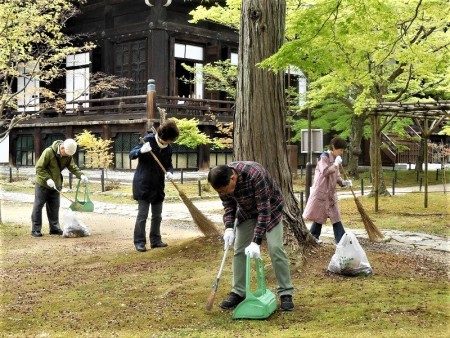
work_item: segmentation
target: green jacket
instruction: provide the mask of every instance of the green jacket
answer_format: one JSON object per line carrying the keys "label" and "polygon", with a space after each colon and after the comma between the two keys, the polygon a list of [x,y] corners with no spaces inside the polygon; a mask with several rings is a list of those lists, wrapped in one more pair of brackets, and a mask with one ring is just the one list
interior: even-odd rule
{"label": "green jacket", "polygon": [[48,147],[44,150],[36,164],[36,183],[44,187],[49,188],[46,182],[50,178],[54,180],[57,189],[61,190],[63,182],[63,178],[60,172],[65,168],[66,168],[79,179],[83,173],[75,163],[72,156],[67,157],[63,157],[58,154],[59,145],[60,145],[64,142],[60,140],[56,140],[50,147]]}

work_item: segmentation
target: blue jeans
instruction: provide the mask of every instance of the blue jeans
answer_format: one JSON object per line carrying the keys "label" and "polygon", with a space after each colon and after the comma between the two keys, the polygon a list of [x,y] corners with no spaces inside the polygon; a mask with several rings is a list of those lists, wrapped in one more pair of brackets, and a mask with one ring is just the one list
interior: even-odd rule
{"label": "blue jeans", "polygon": [[135,224],[134,235],[134,244],[146,244],[146,224],[149,212],[150,206],[151,204],[151,219],[149,239],[151,245],[155,245],[161,243],[161,238],[160,229],[162,218],[162,213],[163,203],[151,203],[147,201],[143,200],[138,200],[138,212]]}
{"label": "blue jeans", "polygon": [[[341,222],[340,221],[333,224],[333,229],[336,245],[340,241],[345,232],[344,228]],[[319,239],[321,232],[322,228],[322,224],[317,223],[313,222],[310,229],[310,233],[317,239]]]}

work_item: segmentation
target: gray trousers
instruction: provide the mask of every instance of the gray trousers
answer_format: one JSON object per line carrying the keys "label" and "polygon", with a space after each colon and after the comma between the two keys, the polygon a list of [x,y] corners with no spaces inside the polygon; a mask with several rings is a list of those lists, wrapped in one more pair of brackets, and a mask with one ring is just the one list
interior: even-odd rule
{"label": "gray trousers", "polygon": [[162,213],[163,203],[151,203],[147,201],[143,200],[138,200],[138,212],[135,224],[134,235],[134,244],[146,244],[146,224],[149,212],[150,206],[151,204],[151,219],[149,239],[151,245],[155,245],[161,242],[161,238],[160,229],[162,219],[161,215]]}
{"label": "gray trousers", "polygon": [[41,231],[42,227],[42,210],[45,203],[46,206],[46,211],[50,230],[60,229],[59,220],[60,196],[59,192],[53,189],[49,189],[42,186],[36,183],[35,188],[35,196],[31,218],[32,224],[32,231]]}
{"label": "gray trousers", "polygon": [[[266,236],[269,254],[278,284],[277,292],[279,296],[286,295],[292,295],[293,291],[293,287],[290,276],[289,263],[288,257],[283,245],[283,223],[281,222],[269,232],[266,232]],[[234,246],[233,269],[233,280],[232,291],[244,297],[246,293],[246,260],[245,249],[252,241],[256,219],[250,219],[239,224],[236,228],[236,237]]]}

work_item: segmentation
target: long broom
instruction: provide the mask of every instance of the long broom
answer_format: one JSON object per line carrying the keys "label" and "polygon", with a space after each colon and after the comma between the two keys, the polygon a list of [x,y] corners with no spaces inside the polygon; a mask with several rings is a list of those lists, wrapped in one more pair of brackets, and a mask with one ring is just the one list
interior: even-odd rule
{"label": "long broom", "polygon": [[[350,185],[350,189],[353,195],[355,203],[360,214],[370,241],[374,242],[378,238],[382,239],[384,237],[383,235],[375,225],[369,215],[368,215],[359,199],[357,197],[352,187]],[[340,168],[341,167],[345,180],[349,179],[345,170],[341,164]]]}
{"label": "long broom", "polygon": [[212,288],[212,290],[207,300],[206,305],[206,310],[210,311],[212,308],[219,283],[224,266],[227,255],[228,250],[230,245],[226,245],[223,256],[219,271],[214,284]]}
{"label": "long broom", "polygon": [[[181,191],[174,181],[170,180],[175,188],[178,192],[180,198],[188,209],[192,217],[194,222],[198,227],[203,234],[207,237],[217,236],[220,234],[218,230],[212,222],[198,209],[186,195],[183,191]],[[154,153],[150,151],[151,154],[155,160],[161,168],[164,174],[168,174],[164,167]]]}

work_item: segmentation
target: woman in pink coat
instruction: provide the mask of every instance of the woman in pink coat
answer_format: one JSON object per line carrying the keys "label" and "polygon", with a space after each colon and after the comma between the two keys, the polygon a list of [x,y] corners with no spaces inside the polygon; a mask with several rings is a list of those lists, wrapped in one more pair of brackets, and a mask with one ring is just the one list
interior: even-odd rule
{"label": "woman in pink coat", "polygon": [[352,180],[342,180],[339,171],[339,166],[342,162],[342,156],[347,144],[345,140],[338,137],[331,139],[329,150],[322,153],[316,166],[313,186],[305,209],[303,213],[304,218],[313,221],[310,230],[311,234],[319,241],[323,223],[329,218],[332,224],[336,243],[338,243],[345,232],[344,228],[341,222],[341,218],[336,190],[337,183],[342,187],[347,186],[352,186]]}

